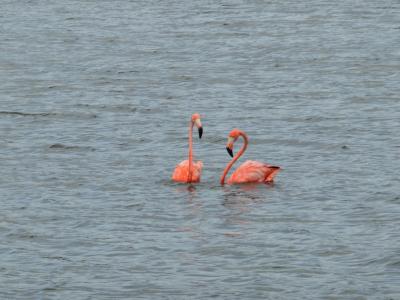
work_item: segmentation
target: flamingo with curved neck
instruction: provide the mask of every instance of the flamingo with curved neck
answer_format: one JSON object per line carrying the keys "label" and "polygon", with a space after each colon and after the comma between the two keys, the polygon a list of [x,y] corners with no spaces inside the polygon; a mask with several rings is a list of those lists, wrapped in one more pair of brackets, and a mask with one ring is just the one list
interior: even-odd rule
{"label": "flamingo with curved neck", "polygon": [[[280,167],[276,166],[272,166],[261,162],[248,160],[240,166],[235,171],[228,180],[228,184],[249,183],[269,183],[273,182],[273,177],[280,171]],[[221,185],[224,185],[226,176],[233,165],[243,154],[247,148],[248,144],[248,138],[245,132],[238,129],[233,129],[229,135],[227,144],[226,148],[229,155],[233,158],[225,168],[220,180]],[[234,144],[240,136],[244,139],[244,143],[242,147],[237,154],[233,157],[233,146]]]}
{"label": "flamingo with curved neck", "polygon": [[200,182],[200,177],[203,164],[201,161],[193,162],[193,151],[192,142],[193,128],[194,124],[198,129],[199,137],[201,139],[203,132],[203,128],[201,124],[200,115],[196,113],[192,115],[191,120],[189,124],[189,149],[188,160],[183,161],[177,165],[172,175],[172,180],[176,182],[187,183],[191,183]]}

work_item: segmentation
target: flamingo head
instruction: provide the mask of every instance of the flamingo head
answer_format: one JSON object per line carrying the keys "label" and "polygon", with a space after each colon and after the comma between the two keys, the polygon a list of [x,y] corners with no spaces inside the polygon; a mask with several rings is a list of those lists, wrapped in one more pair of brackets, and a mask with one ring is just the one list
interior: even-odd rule
{"label": "flamingo head", "polygon": [[236,141],[240,135],[241,134],[240,130],[236,129],[233,129],[229,134],[227,143],[226,148],[227,151],[230,156],[233,157],[233,146]]}
{"label": "flamingo head", "polygon": [[191,120],[194,125],[198,128],[199,136],[200,140],[201,139],[203,132],[203,128],[201,123],[200,114],[196,113],[192,115]]}

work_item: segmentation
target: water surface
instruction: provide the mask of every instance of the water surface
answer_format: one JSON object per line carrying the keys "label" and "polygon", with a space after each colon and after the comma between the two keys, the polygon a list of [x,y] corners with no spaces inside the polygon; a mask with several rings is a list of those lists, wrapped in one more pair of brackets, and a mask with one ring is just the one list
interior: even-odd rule
{"label": "water surface", "polygon": [[[0,13],[0,269],[0,299],[400,299],[400,190],[399,185],[400,121],[400,2],[391,0],[375,1],[182,1],[23,1],[2,1]],[[251,143],[243,159],[252,159],[280,165],[283,169],[273,186],[218,186],[219,177],[229,157],[225,150],[226,136],[235,127],[247,131]],[[195,157],[205,162],[201,183],[191,187],[170,182],[171,171],[187,154],[187,123],[193,112],[201,112],[204,129],[203,139],[194,138]]]}

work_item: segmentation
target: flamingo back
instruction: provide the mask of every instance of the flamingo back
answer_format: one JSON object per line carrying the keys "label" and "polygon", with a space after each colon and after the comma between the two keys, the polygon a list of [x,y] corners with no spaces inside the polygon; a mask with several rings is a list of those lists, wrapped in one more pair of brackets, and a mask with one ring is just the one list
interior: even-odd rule
{"label": "flamingo back", "polygon": [[[177,165],[173,173],[172,178],[173,181],[178,182],[186,183],[188,182],[189,172],[189,160],[185,160],[183,161]],[[190,182],[200,182],[200,178],[203,165],[202,161],[196,161],[198,162],[193,162],[192,169],[192,181]]]}
{"label": "flamingo back", "polygon": [[236,183],[265,183],[272,182],[275,175],[279,172],[280,168],[278,167],[269,165],[261,162],[248,160],[238,167],[235,171],[231,176],[228,181],[229,184]]}

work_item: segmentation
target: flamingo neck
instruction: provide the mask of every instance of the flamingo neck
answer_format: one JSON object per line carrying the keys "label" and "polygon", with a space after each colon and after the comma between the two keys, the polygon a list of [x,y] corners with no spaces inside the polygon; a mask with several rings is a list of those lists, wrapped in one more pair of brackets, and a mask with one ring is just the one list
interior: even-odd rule
{"label": "flamingo neck", "polygon": [[222,185],[224,185],[226,176],[233,165],[243,154],[247,148],[248,143],[248,139],[247,135],[243,132],[240,132],[240,136],[242,136],[244,140],[244,143],[241,149],[240,150],[227,165],[225,169],[221,178],[220,183]]}
{"label": "flamingo neck", "polygon": [[194,123],[191,121],[189,125],[189,153],[188,162],[189,160],[188,177],[187,182],[190,183],[192,182],[192,178],[193,160],[193,156],[192,141],[193,127]]}

